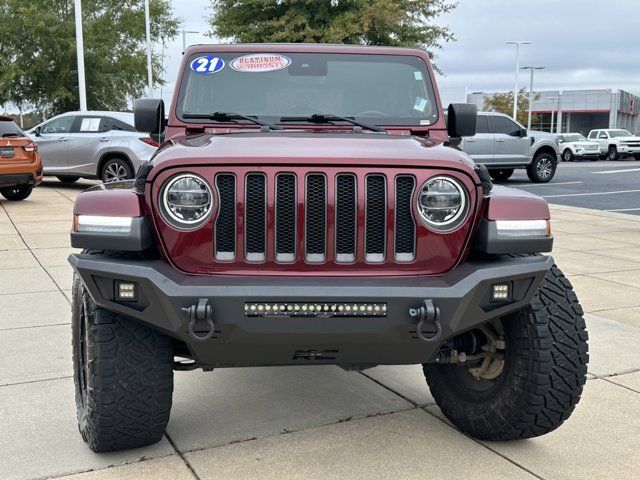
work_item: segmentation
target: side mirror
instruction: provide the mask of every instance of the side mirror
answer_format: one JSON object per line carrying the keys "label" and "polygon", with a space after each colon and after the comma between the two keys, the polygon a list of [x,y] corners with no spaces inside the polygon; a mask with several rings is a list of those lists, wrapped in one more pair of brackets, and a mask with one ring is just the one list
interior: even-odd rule
{"label": "side mirror", "polygon": [[448,108],[447,119],[447,131],[450,138],[457,138],[469,136],[473,136],[476,134],[477,114],[477,107],[473,104],[468,104],[459,103],[455,104],[450,104]]}
{"label": "side mirror", "polygon": [[42,132],[42,128],[43,127],[39,126],[35,128],[33,132],[36,137],[40,137]]}
{"label": "side mirror", "polygon": [[135,101],[134,106],[134,126],[137,131],[152,134],[159,135],[164,130],[165,124],[165,108],[163,100],[159,99],[140,99]]}
{"label": "side mirror", "polygon": [[520,131],[520,136],[522,137],[526,137],[528,134],[528,132],[526,128],[522,128]]}

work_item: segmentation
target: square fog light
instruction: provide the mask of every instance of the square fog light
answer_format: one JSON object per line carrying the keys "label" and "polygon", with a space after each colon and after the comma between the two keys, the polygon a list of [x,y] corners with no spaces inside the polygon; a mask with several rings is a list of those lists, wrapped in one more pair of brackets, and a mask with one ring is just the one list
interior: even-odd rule
{"label": "square fog light", "polygon": [[136,302],[138,299],[137,284],[132,282],[116,281],[115,284],[115,300],[123,302]]}
{"label": "square fog light", "polygon": [[491,302],[505,302],[511,300],[511,289],[509,283],[502,283],[500,284],[493,284],[491,290]]}

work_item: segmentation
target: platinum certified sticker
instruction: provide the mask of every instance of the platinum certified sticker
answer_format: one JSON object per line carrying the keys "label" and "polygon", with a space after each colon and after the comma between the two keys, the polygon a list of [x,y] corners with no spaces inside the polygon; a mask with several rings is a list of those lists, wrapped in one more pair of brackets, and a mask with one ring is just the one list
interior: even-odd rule
{"label": "platinum certified sticker", "polygon": [[281,70],[287,68],[291,63],[291,58],[278,54],[251,54],[233,59],[230,63],[231,68],[236,71],[241,72],[260,73]]}

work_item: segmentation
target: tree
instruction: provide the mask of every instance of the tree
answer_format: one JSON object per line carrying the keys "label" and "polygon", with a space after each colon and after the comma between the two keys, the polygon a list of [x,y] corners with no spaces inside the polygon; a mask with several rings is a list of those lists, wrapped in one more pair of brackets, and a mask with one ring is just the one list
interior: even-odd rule
{"label": "tree", "polygon": [[[512,91],[505,93],[498,93],[485,97],[484,100],[483,110],[488,111],[493,111],[509,115],[510,117],[513,113],[513,104],[514,100]],[[528,91],[524,88],[519,90],[518,96],[517,117],[517,121],[523,125],[527,126],[528,120],[529,100]],[[533,114],[532,117],[532,124],[538,121],[537,115]],[[540,98],[540,94],[533,93],[533,100],[537,100]]]}
{"label": "tree", "polygon": [[[0,98],[5,98],[17,105],[32,105],[41,112],[51,115],[78,108],[79,101],[73,0],[0,0],[0,23],[3,29],[0,38],[0,81]],[[142,0],[82,0],[88,109],[120,110],[126,108],[128,100],[142,95],[146,84],[146,56],[144,6]],[[154,41],[164,43],[177,35],[180,21],[174,18],[170,0],[151,0],[150,8],[152,37]],[[160,85],[160,59],[153,58],[154,79]]]}
{"label": "tree", "polygon": [[406,46],[424,49],[434,58],[434,50],[442,49],[442,44],[456,39],[447,27],[436,25],[432,19],[455,8],[456,4],[445,0],[212,0],[213,14],[210,19],[214,35],[240,42],[288,42],[356,44],[375,45]]}

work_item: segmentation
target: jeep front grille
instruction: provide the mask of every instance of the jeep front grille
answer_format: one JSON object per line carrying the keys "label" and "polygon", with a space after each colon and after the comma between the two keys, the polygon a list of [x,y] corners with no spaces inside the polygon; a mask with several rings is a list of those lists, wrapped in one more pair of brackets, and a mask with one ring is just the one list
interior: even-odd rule
{"label": "jeep front grille", "polygon": [[216,176],[216,188],[218,192],[220,205],[218,214],[215,224],[215,259],[223,261],[230,261],[235,259],[236,253],[236,197],[235,174],[220,174]]}
{"label": "jeep front grille", "polygon": [[305,259],[311,263],[320,263],[325,261],[327,256],[327,195],[326,178],[323,174],[313,173],[306,176],[306,202],[305,207],[306,211],[305,228]]}
{"label": "jeep front grille", "polygon": [[353,174],[340,174],[336,176],[335,204],[336,212],[336,236],[335,240],[336,250],[336,262],[341,263],[349,263],[355,261],[356,255],[356,246],[357,238],[356,234],[357,216],[357,201],[356,178]]}
{"label": "jeep front grille", "polygon": [[281,173],[276,176],[275,224],[275,247],[276,251],[275,255],[276,261],[281,263],[294,262],[296,257],[296,247],[297,239],[296,235],[297,217],[296,211],[297,209],[297,184],[296,175],[289,173]]}
{"label": "jeep front grille", "polygon": [[249,261],[253,261],[260,262],[266,260],[266,247],[267,227],[266,223],[267,209],[266,186],[266,176],[261,173],[251,173],[246,176],[245,199],[245,220],[246,224],[245,247],[245,258]]}
{"label": "jeep front grille", "polygon": [[[416,184],[415,176],[407,174],[397,175],[390,178],[382,174],[357,174],[348,172],[331,175],[313,172],[302,176],[287,172],[277,172],[274,176],[258,172],[248,172],[243,176],[222,172],[215,176],[215,186],[219,203],[214,225],[215,230],[214,255],[217,261],[241,260],[258,263],[271,259],[278,263],[292,263],[296,262],[350,264],[360,258],[369,263],[379,264],[389,261],[400,263],[413,262],[416,257],[416,226],[413,216],[412,201]],[[244,245],[244,252],[238,252],[238,245]]]}

